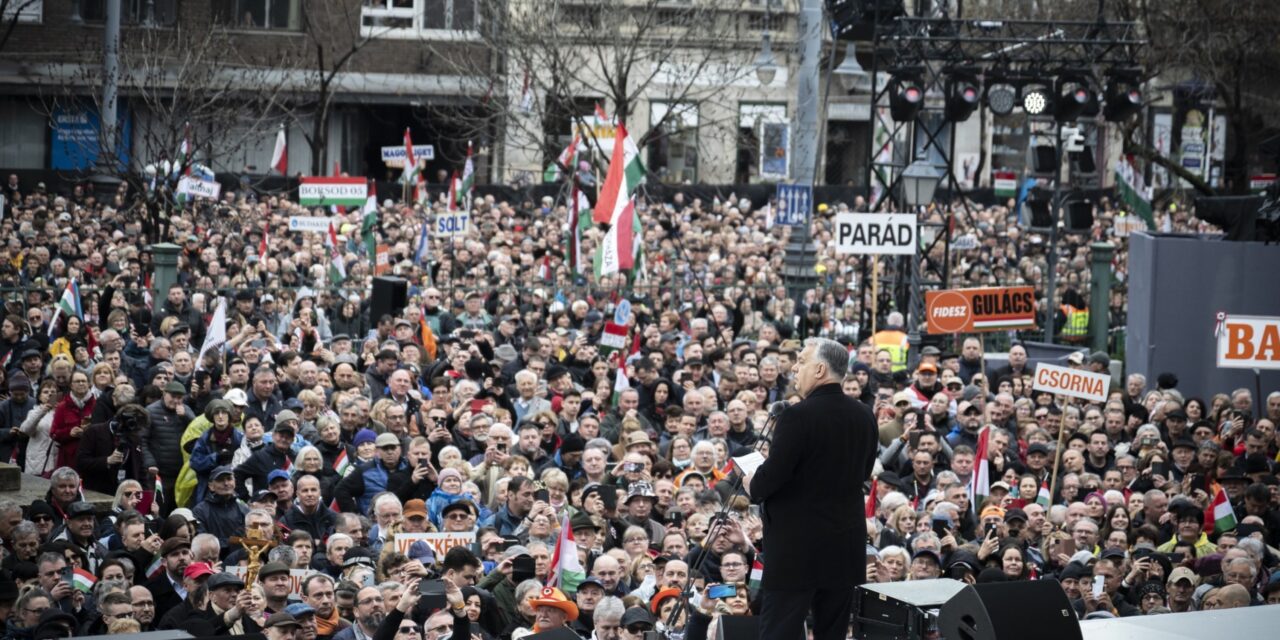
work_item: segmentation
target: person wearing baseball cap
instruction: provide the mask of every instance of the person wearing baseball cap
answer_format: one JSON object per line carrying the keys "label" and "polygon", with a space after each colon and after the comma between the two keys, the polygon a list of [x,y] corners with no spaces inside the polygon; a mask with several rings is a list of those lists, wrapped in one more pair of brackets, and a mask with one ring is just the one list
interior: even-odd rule
{"label": "person wearing baseball cap", "polygon": [[248,459],[235,468],[237,492],[242,499],[248,499],[251,494],[249,486],[251,482],[253,491],[268,489],[270,485],[268,476],[272,470],[287,469],[293,466],[293,455],[292,448],[295,438],[298,421],[296,414],[289,410],[282,410],[276,414],[274,426],[269,444],[260,448],[250,455]]}
{"label": "person wearing baseball cap", "polygon": [[1171,571],[1166,582],[1168,596],[1167,605],[1173,613],[1190,611],[1193,601],[1193,596],[1201,581],[1199,575],[1191,569],[1184,566],[1177,566]]}
{"label": "person wearing baseball cap", "polygon": [[529,599],[528,604],[534,609],[535,617],[534,633],[541,633],[560,628],[567,628],[569,623],[577,620],[579,613],[577,605],[572,601],[560,590],[554,587],[545,587]]}
{"label": "person wearing baseball cap", "polygon": [[162,612],[157,610],[158,614],[163,613],[158,628],[167,629],[179,628],[189,620],[195,618],[207,618],[201,602],[197,602],[195,598],[201,586],[205,585],[210,576],[215,573],[209,564],[202,562],[192,562],[183,569],[182,576],[182,584],[186,596],[180,604]]}
{"label": "person wearing baseball cap", "polygon": [[924,408],[935,394],[944,392],[944,387],[939,380],[937,365],[933,361],[925,360],[920,362],[915,371],[913,383],[905,391],[911,396],[911,406],[918,408]]}

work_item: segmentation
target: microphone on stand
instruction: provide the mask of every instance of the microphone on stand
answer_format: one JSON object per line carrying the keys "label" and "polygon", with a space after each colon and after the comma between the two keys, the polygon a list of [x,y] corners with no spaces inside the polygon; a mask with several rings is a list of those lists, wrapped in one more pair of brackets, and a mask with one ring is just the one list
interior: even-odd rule
{"label": "microphone on stand", "polygon": [[787,402],[782,400],[779,400],[769,405],[768,414],[770,418],[774,418],[778,416],[789,406]]}

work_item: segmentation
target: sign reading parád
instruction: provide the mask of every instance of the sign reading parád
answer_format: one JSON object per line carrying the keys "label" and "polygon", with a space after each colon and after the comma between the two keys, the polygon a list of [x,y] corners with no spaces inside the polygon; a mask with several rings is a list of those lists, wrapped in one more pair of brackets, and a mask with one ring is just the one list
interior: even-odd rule
{"label": "sign reading par\u00e1d", "polygon": [[917,247],[917,217],[913,214],[889,214],[844,213],[836,215],[836,251],[840,254],[915,255]]}
{"label": "sign reading par\u00e1d", "polygon": [[1219,368],[1272,369],[1280,369],[1280,317],[1246,316],[1229,316],[1224,313],[1218,313],[1216,334],[1217,340],[1216,363]]}
{"label": "sign reading par\u00e1d", "polygon": [[358,207],[364,205],[367,200],[368,183],[366,179],[361,177],[303,177],[299,186],[299,204],[306,206],[329,206],[333,205]]}
{"label": "sign reading par\u00e1d", "polygon": [[926,317],[928,334],[961,333],[1030,328],[1036,325],[1035,292],[1034,287],[999,287],[933,291],[926,291]]}
{"label": "sign reading par\u00e1d", "polygon": [[1111,377],[1105,374],[1041,363],[1036,366],[1033,381],[1033,390],[1063,395],[1104,404],[1108,398]]}

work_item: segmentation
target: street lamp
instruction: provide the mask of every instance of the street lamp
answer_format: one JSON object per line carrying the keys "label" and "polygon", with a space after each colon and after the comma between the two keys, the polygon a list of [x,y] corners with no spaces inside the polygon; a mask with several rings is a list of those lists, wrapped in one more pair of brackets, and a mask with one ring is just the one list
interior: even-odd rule
{"label": "street lamp", "polygon": [[845,57],[839,66],[832,71],[843,90],[847,93],[864,90],[869,87],[870,77],[859,63],[856,57],[856,44],[852,42],[847,44]]}
{"label": "street lamp", "polygon": [[901,175],[903,203],[913,210],[931,203],[938,185],[942,179],[943,175],[937,168],[922,159],[918,159],[906,168]]}
{"label": "street lamp", "polygon": [[776,76],[778,69],[778,65],[771,49],[771,39],[769,33],[765,32],[763,36],[762,47],[755,61],[755,69],[757,77],[761,85],[767,86],[771,84]]}

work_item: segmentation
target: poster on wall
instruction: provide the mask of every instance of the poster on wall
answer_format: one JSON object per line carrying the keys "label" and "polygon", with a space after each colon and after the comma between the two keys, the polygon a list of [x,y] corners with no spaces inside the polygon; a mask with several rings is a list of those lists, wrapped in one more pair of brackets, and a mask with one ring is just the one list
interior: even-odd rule
{"label": "poster on wall", "polygon": [[[92,168],[96,162],[99,154],[99,112],[94,105],[69,105],[55,108],[51,117],[50,168],[56,170],[78,171]],[[127,167],[130,159],[132,132],[131,114],[122,101],[119,106],[117,120],[120,133],[120,143],[115,151],[121,167]]]}

